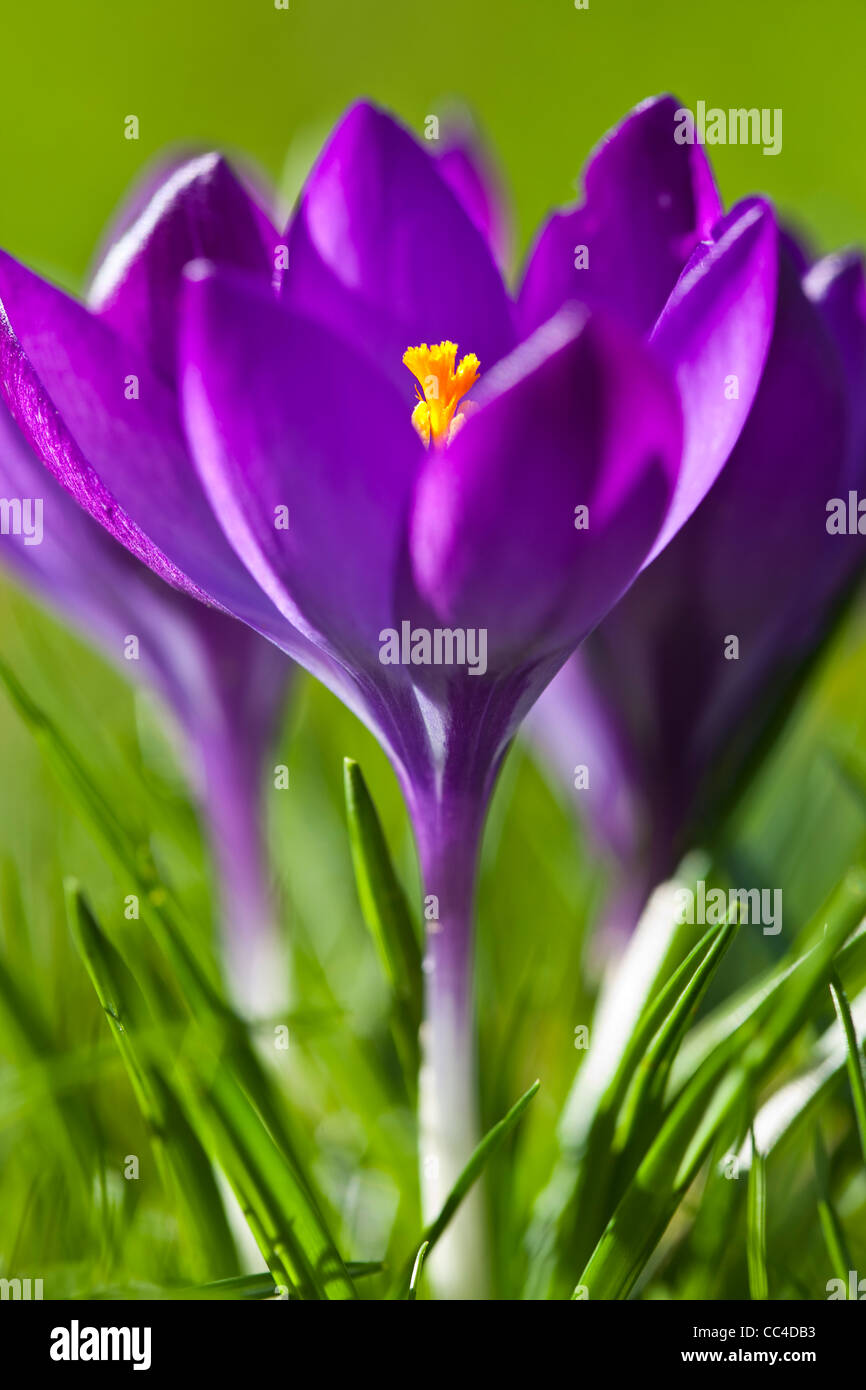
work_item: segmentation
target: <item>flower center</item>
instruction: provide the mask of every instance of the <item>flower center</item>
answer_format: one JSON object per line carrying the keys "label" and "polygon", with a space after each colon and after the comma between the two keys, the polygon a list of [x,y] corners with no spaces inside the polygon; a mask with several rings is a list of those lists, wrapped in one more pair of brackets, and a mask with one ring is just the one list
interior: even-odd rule
{"label": "flower center", "polygon": [[426,343],[406,350],[402,360],[418,382],[418,400],[412,414],[412,423],[427,448],[432,441],[436,447],[443,447],[451,442],[473,408],[473,402],[465,402],[463,410],[455,414],[458,405],[477,381],[480,364],[475,354],[466,354],[456,366],[457,344],[446,341],[430,347]]}

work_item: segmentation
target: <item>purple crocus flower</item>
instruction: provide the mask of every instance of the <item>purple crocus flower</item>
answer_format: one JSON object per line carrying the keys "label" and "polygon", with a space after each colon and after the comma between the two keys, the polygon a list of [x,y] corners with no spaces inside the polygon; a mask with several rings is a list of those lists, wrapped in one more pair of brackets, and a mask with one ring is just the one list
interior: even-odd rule
{"label": "purple crocus flower", "polygon": [[[586,230],[591,270],[552,223],[544,268],[532,272],[518,304],[510,298],[485,235],[429,153],[386,115],[364,103],[349,110],[319,158],[272,264],[288,267],[276,287],[259,270],[215,266],[206,246],[178,297],[172,260],[155,345],[170,371],[159,375],[140,348],[143,335],[77,304],[7,257],[0,262],[2,388],[20,426],[50,470],[111,533],[170,584],[245,621],[322,679],[376,732],[400,779],[416,832],[429,921],[421,1113],[425,1208],[436,1209],[476,1140],[471,1004],[472,901],[479,842],[489,796],[510,738],[546,684],[694,510],[725,465],[760,381],[772,329],[777,266],[775,225],[769,207],[753,199],[722,219],[702,153],[673,142],[675,103],[665,98],[638,109],[595,155],[587,177]],[[440,1288],[457,1296],[482,1287],[477,1207],[469,1202],[436,1253]],[[640,288],[640,314],[596,312],[604,287],[622,278]],[[125,401],[121,384],[130,372],[141,379],[138,401]],[[724,396],[730,372],[742,383],[736,400]],[[182,420],[170,378],[175,369],[181,384]]]}
{"label": "purple crocus flower", "polygon": [[[286,963],[279,941],[269,877],[262,811],[262,777],[286,695],[290,669],[282,654],[242,623],[162,583],[77,504],[36,457],[4,406],[0,403],[0,495],[33,522],[38,507],[39,534],[24,535],[17,525],[0,537],[0,562],[25,586],[97,644],[126,675],[135,674],[164,700],[179,723],[188,755],[186,769],[207,826],[218,885],[227,974],[234,997],[245,1009],[275,1010],[285,1005]],[[101,315],[144,343],[154,364],[171,351],[171,330],[161,331],[160,316],[167,311],[166,289],[188,258],[205,249],[218,260],[252,265],[256,256],[267,274],[270,252],[260,230],[260,214],[224,162],[208,157],[174,169],[147,187],[108,237],[106,257],[98,267],[92,299]],[[141,239],[140,252],[130,264],[125,264],[124,238]],[[130,637],[137,641],[137,654],[129,661]]]}
{"label": "purple crocus flower", "polygon": [[[839,604],[862,568],[865,542],[856,527],[849,533],[849,493],[862,494],[866,478],[866,291],[862,260],[852,255],[830,256],[810,267],[790,237],[781,236],[773,337],[761,385],[742,434],[718,480],[686,525],[560,673],[532,715],[532,730],[563,778],[585,766],[590,786],[578,792],[591,828],[614,855],[616,885],[607,916],[612,931],[630,931],[652,887],[672,872],[681,855],[726,812],[763,738],[784,711]],[[846,529],[837,534],[837,513],[844,511]]]}

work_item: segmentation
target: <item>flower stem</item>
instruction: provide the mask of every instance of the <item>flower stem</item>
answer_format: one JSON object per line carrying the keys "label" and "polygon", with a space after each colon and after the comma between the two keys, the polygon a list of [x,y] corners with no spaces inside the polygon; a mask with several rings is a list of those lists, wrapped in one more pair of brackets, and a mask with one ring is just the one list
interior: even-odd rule
{"label": "flower stem", "polygon": [[[433,1221],[480,1138],[473,989],[473,910],[476,866],[484,808],[440,800],[414,817],[426,897],[425,1016],[421,1031],[422,1061],[419,1088],[421,1194],[425,1224]],[[440,1298],[460,1300],[486,1298],[488,1283],[487,1236],[483,1195],[477,1185],[466,1197],[426,1265],[432,1286]]]}

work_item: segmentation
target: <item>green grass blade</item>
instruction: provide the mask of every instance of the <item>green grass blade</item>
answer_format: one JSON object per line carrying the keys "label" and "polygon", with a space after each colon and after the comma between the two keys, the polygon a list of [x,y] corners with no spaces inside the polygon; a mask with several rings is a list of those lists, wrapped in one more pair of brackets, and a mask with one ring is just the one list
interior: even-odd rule
{"label": "green grass blade", "polygon": [[415,1301],[417,1298],[417,1288],[423,1268],[426,1256],[430,1246],[429,1241],[425,1240],[420,1247],[414,1262],[408,1289],[406,1297],[406,1301]]}
{"label": "green grass blade", "polygon": [[866,1077],[863,1054],[857,1035],[849,1003],[844,986],[837,972],[835,973],[829,987],[837,1016],[844,1032],[847,1048],[847,1067],[861,1150],[866,1163]]}
{"label": "green grass blade", "polygon": [[[180,1297],[192,1299],[212,1300],[261,1300],[275,1298],[279,1292],[270,1273],[236,1276],[214,1281],[182,1291]],[[179,1297],[176,1293],[172,1297]]]}
{"label": "green grass blade", "polygon": [[[540,1087],[540,1081],[536,1080],[509,1110],[504,1117],[491,1128],[474,1151],[445,1200],[436,1218],[424,1231],[421,1244],[427,1246],[424,1258],[426,1259],[444,1233],[464,1199],[483,1171],[491,1156],[515,1126]],[[410,1281],[417,1256],[413,1256],[404,1273],[399,1285],[399,1297],[403,1296],[402,1292]]]}
{"label": "green grass blade", "polygon": [[[735,1032],[742,1030],[749,1020],[758,1021],[767,1010],[774,1008],[787,979],[799,968],[802,956],[793,954],[741,989],[712,1012],[694,1028],[685,1041],[676,1060],[671,1079],[671,1090],[679,1092],[709,1056]],[[860,922],[840,951],[836,965],[849,983],[849,992],[857,993],[866,987],[866,922]],[[807,930],[799,939],[804,948],[812,946]]]}
{"label": "green grass blade", "polygon": [[135,1025],[144,1022],[144,1003],[133,977],[116,949],[103,933],[75,881],[71,879],[65,883],[67,917],[74,942],[92,983],[100,1005],[105,1013],[144,1119],[153,1132],[159,1134],[160,1119],[147,1083],[147,1069],[140,1057],[133,1040]]}
{"label": "green grass blade", "polygon": [[[725,927],[711,927],[652,999],[646,1003],[623,1050],[620,1062],[592,1117],[584,1151],[571,1181],[572,1194],[559,1210],[553,1242],[556,1248],[546,1255],[551,1280],[554,1260],[570,1269],[586,1260],[603,1230],[610,1207],[610,1193],[615,1190],[616,1165],[612,1160],[613,1151],[620,1155],[637,1119],[646,1112],[641,1102],[662,1091],[685,1027],[702,991],[702,983],[709,984],[709,976],[703,968],[709,959],[711,976],[730,940]],[[642,1063],[654,1047],[664,1073],[654,1087],[654,1073],[648,1067],[641,1071]],[[567,1158],[560,1166],[563,1185],[568,1181]],[[628,1097],[632,1103],[626,1111]]]}
{"label": "green grass blade", "polygon": [[253,1233],[266,1241],[265,1257],[270,1261],[276,1255],[278,1274],[285,1274],[303,1299],[355,1299],[355,1289],[319,1209],[311,1195],[311,1185],[295,1164],[282,1154],[231,1069],[218,1061],[207,1079],[198,1072],[190,1076],[210,1123],[217,1151],[229,1177],[252,1208],[258,1222]]}
{"label": "green grass blade", "polygon": [[[182,1288],[168,1288],[157,1291],[149,1290],[137,1294],[130,1290],[115,1291],[115,1296],[124,1298],[141,1297],[147,1298],[160,1297],[171,1300],[220,1301],[262,1301],[285,1296],[285,1289],[281,1289],[269,1271],[255,1274],[234,1276]],[[382,1262],[349,1262],[346,1267],[352,1279],[365,1277],[382,1273],[385,1267]]]}
{"label": "green grass blade", "polygon": [[206,1275],[219,1271],[231,1276],[237,1272],[237,1254],[211,1164],[164,1073],[138,1040],[139,1029],[146,1026],[146,1006],[136,983],[115,946],[107,939],[74,880],[66,883],[67,914],[73,938],[114,1037],[151,1140],[157,1166],[166,1189],[172,1194],[178,1207],[192,1269]]}
{"label": "green grass blade", "polygon": [[0,679],[13,705],[28,728],[50,765],[55,775],[84,817],[95,827],[116,861],[125,862],[127,848],[124,829],[108,803],[95,785],[73,750],[51,720],[33,701],[10,668],[0,659]]}
{"label": "green grass blade", "polygon": [[833,1277],[840,1278],[847,1288],[849,1272],[853,1266],[843,1227],[831,1197],[828,1159],[819,1128],[816,1126],[814,1140],[814,1152],[819,1221],[832,1268]]}
{"label": "green grass blade", "polygon": [[158,1286],[146,1284],[89,1288],[79,1296],[91,1301],[258,1301],[277,1298],[281,1291],[269,1272],[259,1274],[241,1275],[192,1285],[174,1286]]}
{"label": "green grass blade", "polygon": [[0,659],[0,679],[20,716],[30,730],[55,778],[76,812],[87,826],[122,880],[134,883],[140,898],[142,915],[170,961],[179,985],[191,1006],[218,1010],[220,994],[213,981],[209,980],[174,921],[176,908],[167,889],[158,876],[147,840],[131,831],[114,811],[67,740],[49,717],[35,704],[7,665]]}
{"label": "green grass blade", "polygon": [[418,1070],[418,1034],[423,1008],[423,980],[421,951],[403,891],[392,864],[379,817],[358,764],[348,756],[344,761],[344,792],[352,859],[362,915],[372,937],[395,1000],[395,1030],[402,1059],[413,1086]]}
{"label": "green grass blade", "polygon": [[453,1186],[438,1215],[424,1233],[424,1237],[428,1244],[428,1255],[442,1236],[466,1195],[477,1180],[494,1152],[515,1126],[540,1087],[540,1080],[536,1080],[509,1110],[503,1118],[489,1130],[475,1150]]}
{"label": "green grass blade", "polygon": [[714,928],[691,950],[686,943],[688,928],[679,923],[678,892],[686,884],[708,872],[705,855],[687,856],[673,880],[658,886],[650,898],[615,970],[610,972],[595,1006],[591,1046],[578,1070],[557,1125],[560,1154],[555,1170],[536,1202],[527,1241],[530,1251],[527,1296],[533,1300],[554,1296],[558,1265],[569,1273],[582,1266],[596,1242],[606,1218],[604,1193],[611,1178],[609,1157],[618,1114],[636,1068],[701,952],[708,947]]}
{"label": "green grass blade", "polygon": [[673,1063],[691,1021],[738,930],[737,922],[726,922],[714,931],[709,947],[672,1005],[639,1064],[617,1128],[614,1145],[617,1150],[624,1150],[645,1119],[643,1127],[655,1130],[667,1080]]}
{"label": "green grass blade", "polygon": [[57,1121],[51,1131],[63,1146],[66,1160],[86,1189],[91,1186],[93,1168],[102,1138],[92,1107],[78,1096],[59,1093],[52,1072],[52,1062],[57,1058],[57,1049],[51,1033],[34,1000],[7,967],[0,956],[0,1050],[7,1056],[16,1056],[19,1066],[32,1068],[31,1077],[38,1079],[40,1094],[37,1103],[42,1122]]}
{"label": "green grass blade", "polygon": [[767,1188],[766,1158],[757,1147],[752,1129],[752,1160],[749,1171],[747,1197],[747,1260],[750,1295],[753,1300],[764,1301],[769,1297],[767,1262],[766,1212]]}
{"label": "green grass blade", "polygon": [[784,991],[761,1014],[762,1027],[751,1029],[752,1017],[743,1024],[744,1037],[735,1033],[716,1048],[672,1104],[657,1137],[613,1213],[581,1277],[592,1298],[617,1299],[627,1297],[683,1197],[704,1162],[719,1131],[763,1081],[784,1050],[810,1016],[830,976],[834,956],[861,918],[866,904],[866,880],[860,871],[850,873],[833,895],[822,920],[825,928],[816,945],[788,972]]}
{"label": "green grass blade", "polygon": [[22,719],[29,727],[55,777],[121,877],[138,886],[142,918],[169,965],[188,1009],[201,1025],[210,1027],[215,1045],[221,1047],[227,1064],[232,1066],[274,1138],[303,1183],[296,1145],[285,1109],[251,1042],[246,1027],[227,1005],[219,987],[190,948],[174,902],[158,876],[146,841],[133,835],[114,812],[69,744],[54,724],[30,698],[8,666],[0,660],[0,678]]}
{"label": "green grass blade", "polygon": [[[795,1135],[804,1125],[811,1124],[815,1114],[830,1093],[836,1089],[847,1063],[848,1053],[844,1036],[840,1038],[838,1024],[834,1023],[816,1040],[805,1060],[805,1068],[771,1095],[754,1117],[755,1135],[761,1150],[768,1157],[779,1146]],[[855,1029],[862,1033],[866,1025],[866,991],[862,991],[850,1006]],[[745,1142],[737,1158],[741,1169],[747,1168],[750,1162],[749,1144]]]}
{"label": "green grass blade", "polygon": [[623,959],[601,993],[593,1024],[593,1044],[577,1074],[565,1104],[559,1127],[560,1144],[566,1153],[578,1153],[586,1142],[596,1112],[605,1097],[625,1077],[629,1077],[641,1054],[635,1039],[639,1033],[646,1045],[664,1016],[655,1007],[690,952],[683,945],[683,935],[688,929],[677,922],[677,892],[690,875],[690,868],[685,866],[686,877],[661,885],[653,894],[624,953]]}

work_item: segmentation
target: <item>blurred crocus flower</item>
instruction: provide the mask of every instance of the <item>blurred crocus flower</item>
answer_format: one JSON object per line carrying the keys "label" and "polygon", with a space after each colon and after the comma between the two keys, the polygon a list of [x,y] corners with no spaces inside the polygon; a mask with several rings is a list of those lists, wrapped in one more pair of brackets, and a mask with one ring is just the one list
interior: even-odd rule
{"label": "blurred crocus flower", "polygon": [[791,238],[782,234],[772,340],[763,377],[744,429],[723,471],[692,517],[557,677],[532,715],[532,730],[562,779],[567,777],[590,828],[613,855],[615,886],[606,918],[613,933],[630,931],[652,887],[673,872],[680,857],[728,811],[769,734],[777,727],[864,561],[866,541],[851,517],[851,495],[862,499],[866,485],[866,290],[861,259],[852,255],[830,256],[810,266]]}
{"label": "blurred crocus flower", "polygon": [[[12,510],[0,540],[0,562],[18,581],[97,644],[116,665],[154,691],[172,711],[182,734],[186,768],[209,835],[228,979],[234,997],[244,1008],[265,1011],[285,1006],[288,968],[280,942],[271,885],[263,819],[263,777],[287,693],[291,669],[282,653],[233,618],[161,582],[82,509],[36,457],[4,405],[0,404],[0,494]],[[172,279],[176,284],[185,260],[205,248],[217,259],[269,267],[271,253],[260,233],[259,213],[225,164],[208,157],[158,183],[108,239],[108,250],[94,282],[106,302],[96,309],[144,344],[155,368],[170,376],[157,319],[169,309]],[[113,266],[129,224],[148,225],[150,234],[121,287],[112,286]],[[180,176],[186,183],[188,203],[181,218],[173,217],[165,195]],[[124,382],[122,388],[135,408],[134,383]]]}
{"label": "blurred crocus flower", "polygon": [[[321,678],[377,733],[401,780],[418,841],[430,923],[421,1110],[425,1207],[438,1208],[476,1136],[471,1010],[472,898],[481,830],[494,781],[510,739],[546,684],[692,513],[721,471],[746,419],[766,359],[776,299],[777,236],[770,208],[752,199],[723,220],[700,148],[677,146],[670,98],[639,108],[595,155],[587,180],[589,271],[555,221],[542,240],[518,304],[510,298],[476,213],[467,210],[436,160],[388,116],[364,103],[349,111],[322,152],[270,269],[283,270],[278,284],[259,267],[227,269],[203,244],[182,296],[175,294],[176,256],[147,252],[169,219],[182,226],[200,195],[196,179],[182,180],[120,252],[111,277],[114,312],[94,314],[6,257],[0,263],[3,390],[19,425],[50,470],[111,533],[170,584],[245,621]],[[440,1288],[456,1296],[480,1289],[479,1243],[470,1201],[437,1251]],[[605,285],[633,286],[636,312],[596,313]],[[130,374],[141,384],[133,403],[122,388]],[[724,392],[730,373],[741,383],[735,399]],[[181,384],[182,420],[172,385],[175,371]]]}
{"label": "blurred crocus flower", "polygon": [[437,159],[438,169],[488,244],[498,265],[506,272],[510,262],[513,242],[510,212],[500,176],[470,112],[464,108],[454,107],[447,115],[431,148]]}

